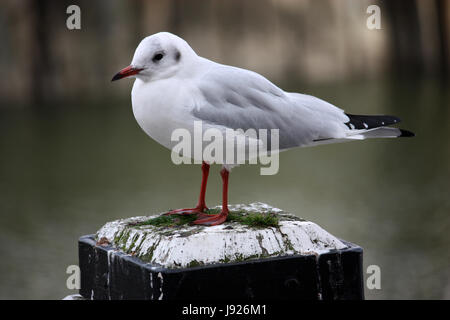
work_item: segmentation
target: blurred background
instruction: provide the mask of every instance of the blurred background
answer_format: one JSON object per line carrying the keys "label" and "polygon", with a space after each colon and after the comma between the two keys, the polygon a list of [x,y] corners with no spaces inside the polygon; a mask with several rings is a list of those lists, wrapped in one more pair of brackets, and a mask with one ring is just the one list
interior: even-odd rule
{"label": "blurred background", "polygon": [[[170,152],[146,136],[134,120],[130,100],[131,80],[110,83],[112,76],[131,61],[135,48],[143,37],[161,31],[173,32],[187,40],[198,54],[218,62],[246,68],[261,73],[283,89],[315,95],[355,114],[394,114],[403,119],[402,127],[417,133],[414,139],[378,140],[291,150],[280,155],[280,172],[274,176],[260,176],[258,166],[245,166],[234,169],[230,177],[230,203],[266,202],[315,222],[336,236],[364,247],[364,267],[377,264],[381,269],[381,290],[366,290],[367,299],[450,299],[450,129],[449,124],[450,0],[421,1],[309,0],[207,1],[157,0],[147,1],[103,0],[89,1],[3,0],[0,10],[0,204],[0,299],[58,299],[76,292],[66,289],[66,266],[78,263],[77,240],[79,236],[96,232],[105,222],[123,217],[156,213],[172,208],[191,206],[195,203],[200,181],[200,166],[175,166],[170,160]],[[207,205],[220,204],[219,166],[213,168],[207,192]],[[81,30],[68,30],[66,7],[76,3],[81,9]],[[369,30],[365,24],[370,15],[366,10],[373,3],[381,8],[381,29]]]}

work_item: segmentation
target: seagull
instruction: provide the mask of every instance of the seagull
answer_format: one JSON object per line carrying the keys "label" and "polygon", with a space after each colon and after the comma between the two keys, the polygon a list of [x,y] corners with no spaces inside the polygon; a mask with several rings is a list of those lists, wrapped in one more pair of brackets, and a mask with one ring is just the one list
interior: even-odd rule
{"label": "seagull", "polygon": [[[258,73],[244,69],[214,62],[198,55],[184,39],[167,32],[160,32],[144,38],[137,47],[130,65],[113,76],[112,81],[124,78],[135,78],[131,94],[133,114],[136,120],[145,133],[162,145],[172,150],[175,142],[171,138],[173,131],[182,127],[192,133],[194,122],[201,121],[208,128],[242,130],[279,129],[279,150],[284,151],[292,148],[361,140],[373,138],[411,137],[415,134],[409,131],[388,126],[398,123],[400,119],[394,116],[384,115],[358,115],[346,113],[341,109],[323,100],[309,95],[284,91]],[[235,164],[231,163],[223,164],[220,172],[223,188],[221,213],[207,215],[205,197],[210,165],[207,161],[201,162],[202,178],[199,199],[195,208],[171,210],[166,215],[197,215],[194,224],[210,226],[221,224],[226,221],[228,214],[228,188],[229,172]]]}

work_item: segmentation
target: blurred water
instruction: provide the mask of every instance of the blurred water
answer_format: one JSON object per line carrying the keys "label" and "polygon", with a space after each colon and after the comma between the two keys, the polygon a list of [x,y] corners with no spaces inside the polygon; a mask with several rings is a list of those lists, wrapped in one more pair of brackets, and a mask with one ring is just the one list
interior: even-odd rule
{"label": "blurred water", "polygon": [[[285,88],[319,96],[353,113],[391,113],[403,118],[402,126],[417,133],[415,139],[376,140],[292,150],[281,154],[279,175],[261,177],[256,166],[238,167],[231,172],[230,203],[263,201],[314,221],[336,236],[361,245],[364,249],[364,266],[375,264],[381,266],[382,290],[366,290],[366,298],[450,298],[450,197],[450,169],[449,114],[450,100],[448,89],[432,81],[404,84],[389,81],[352,83],[317,87],[286,83]],[[170,162],[170,152],[147,137],[136,124],[128,101],[117,103],[94,103],[56,108],[24,109],[2,108],[0,115],[0,298],[58,299],[72,292],[65,287],[67,265],[78,264],[77,241],[79,236],[95,232],[104,222],[123,217],[148,214],[168,209],[194,205],[200,181],[200,166],[175,166]],[[220,202],[219,166],[212,168],[206,202],[211,206]]]}

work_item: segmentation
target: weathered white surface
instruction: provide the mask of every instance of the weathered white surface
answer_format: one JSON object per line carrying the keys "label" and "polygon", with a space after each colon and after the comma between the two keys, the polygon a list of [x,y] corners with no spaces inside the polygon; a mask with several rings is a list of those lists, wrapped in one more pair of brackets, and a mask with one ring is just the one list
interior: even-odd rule
{"label": "weathered white surface", "polygon": [[69,295],[63,298],[62,300],[87,300],[84,297],[79,294],[72,294],[74,295]]}
{"label": "weathered white surface", "polygon": [[208,264],[241,261],[251,259],[296,254],[320,254],[333,249],[339,249],[346,248],[345,244],[313,222],[304,220],[263,203],[254,203],[249,205],[240,205],[230,206],[231,211],[245,210],[251,212],[276,212],[279,218],[279,227],[254,228],[235,222],[227,222],[221,225],[210,227],[192,225],[187,225],[175,228],[146,225],[142,226],[130,226],[130,223],[142,222],[157,216],[139,217],[118,220],[107,223],[97,232],[97,240],[105,238],[114,246],[147,262],[171,268],[187,267]]}

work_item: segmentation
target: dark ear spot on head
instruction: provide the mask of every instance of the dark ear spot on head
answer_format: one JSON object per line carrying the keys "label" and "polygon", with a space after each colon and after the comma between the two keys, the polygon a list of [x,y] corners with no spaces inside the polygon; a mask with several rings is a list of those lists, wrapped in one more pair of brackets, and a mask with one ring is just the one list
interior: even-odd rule
{"label": "dark ear spot on head", "polygon": [[181,58],[181,53],[177,50],[175,54],[175,60],[178,62]]}

